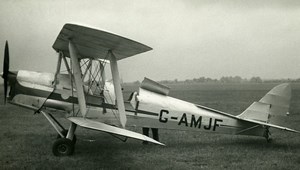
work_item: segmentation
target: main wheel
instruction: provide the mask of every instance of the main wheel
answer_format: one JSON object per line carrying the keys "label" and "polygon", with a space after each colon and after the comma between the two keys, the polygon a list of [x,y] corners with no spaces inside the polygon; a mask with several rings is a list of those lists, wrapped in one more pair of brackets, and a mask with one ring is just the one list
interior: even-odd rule
{"label": "main wheel", "polygon": [[[61,132],[64,137],[65,139],[68,133],[68,130],[62,130]],[[72,141],[74,145],[76,144],[77,138],[75,134],[74,135]],[[57,139],[62,138],[58,133],[57,138]]]}
{"label": "main wheel", "polygon": [[74,152],[74,144],[70,139],[64,138],[60,138],[56,140],[53,145],[52,150],[53,154],[56,156],[68,156],[73,154]]}

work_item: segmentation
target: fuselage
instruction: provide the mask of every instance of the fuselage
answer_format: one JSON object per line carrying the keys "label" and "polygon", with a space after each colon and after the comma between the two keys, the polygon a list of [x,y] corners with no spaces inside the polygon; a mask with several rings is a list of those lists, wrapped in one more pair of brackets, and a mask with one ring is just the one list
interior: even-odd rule
{"label": "fuselage", "polygon": [[[146,89],[140,88],[138,92],[134,92],[129,100],[125,102],[125,107],[127,119],[127,126],[179,130],[214,132],[219,133],[264,136],[264,128],[257,126],[253,123],[240,120],[234,116],[223,112],[177,99],[169,96],[160,94]],[[80,116],[76,91],[72,84],[68,75],[60,74],[54,83],[55,75],[50,73],[41,73],[29,71],[19,71],[14,76],[9,76],[10,91],[8,99],[11,103],[35,110],[37,110],[42,107],[61,110],[67,113],[66,116]],[[111,82],[105,82],[105,85],[101,93],[95,94],[88,87],[84,87],[88,112],[87,117],[93,119],[109,124],[115,125],[119,125],[118,117],[116,116],[117,108],[115,101],[114,88]]]}

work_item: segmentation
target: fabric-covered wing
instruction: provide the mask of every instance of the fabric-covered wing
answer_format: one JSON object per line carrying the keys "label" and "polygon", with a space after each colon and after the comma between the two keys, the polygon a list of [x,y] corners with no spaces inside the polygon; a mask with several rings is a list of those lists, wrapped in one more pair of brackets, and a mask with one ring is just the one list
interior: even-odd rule
{"label": "fabric-covered wing", "polygon": [[64,55],[70,57],[69,52],[68,45],[70,39],[74,43],[78,51],[81,58],[94,58],[105,59],[108,51],[111,50],[116,56],[117,60],[123,59],[137,54],[152,50],[152,48],[140,43],[117,35],[99,30],[94,29],[82,26],[71,24],[65,24],[62,29],[52,47],[57,51],[63,51]]}
{"label": "fabric-covered wing", "polygon": [[141,134],[131,131],[124,129],[123,129],[109,125],[99,122],[87,119],[80,117],[69,117],[68,120],[82,127],[92,129],[101,131],[114,134],[123,136],[149,142],[164,146],[165,145],[153,139]]}

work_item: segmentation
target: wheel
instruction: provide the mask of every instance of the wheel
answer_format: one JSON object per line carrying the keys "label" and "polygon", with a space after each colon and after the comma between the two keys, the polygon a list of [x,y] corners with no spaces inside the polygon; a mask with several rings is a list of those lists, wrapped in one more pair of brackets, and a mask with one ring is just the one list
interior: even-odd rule
{"label": "wheel", "polygon": [[74,150],[74,144],[70,139],[64,138],[60,138],[56,140],[53,145],[52,150],[53,154],[56,156],[68,156],[73,154]]}
{"label": "wheel", "polygon": [[[65,138],[66,138],[68,131],[69,130],[62,130],[61,132]],[[75,134],[74,133],[73,140],[72,141],[74,145],[76,144],[77,138]],[[61,137],[58,133],[57,138],[57,139],[61,138]]]}

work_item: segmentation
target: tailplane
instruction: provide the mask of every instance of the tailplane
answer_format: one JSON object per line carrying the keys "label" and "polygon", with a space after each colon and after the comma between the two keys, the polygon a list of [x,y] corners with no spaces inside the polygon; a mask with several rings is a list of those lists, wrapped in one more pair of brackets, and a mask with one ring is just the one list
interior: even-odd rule
{"label": "tailplane", "polygon": [[252,120],[277,125],[283,125],[284,123],[284,118],[289,110],[290,101],[291,97],[291,88],[290,84],[286,83],[278,85],[271,90],[261,99],[257,102],[255,102],[247,108],[244,112],[237,116],[238,117],[244,119]]}

